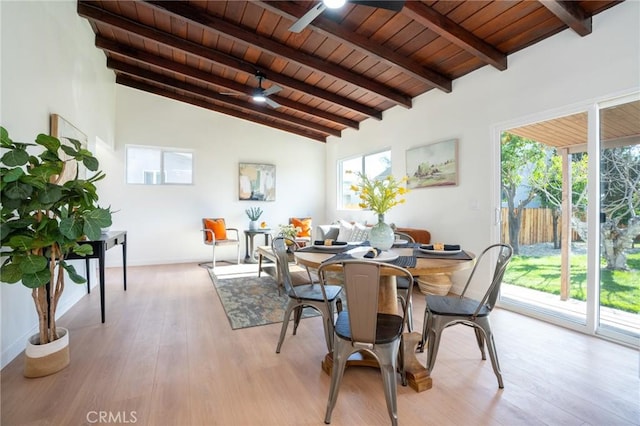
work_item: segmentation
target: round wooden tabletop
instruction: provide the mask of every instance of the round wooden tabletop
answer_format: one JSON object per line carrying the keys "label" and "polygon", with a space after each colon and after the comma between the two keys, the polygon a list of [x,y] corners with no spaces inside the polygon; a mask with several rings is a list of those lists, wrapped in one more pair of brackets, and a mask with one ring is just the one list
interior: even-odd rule
{"label": "round wooden tabletop", "polygon": [[[464,251],[473,259],[469,260],[448,258],[444,255],[438,258],[426,258],[418,257],[416,266],[412,268],[406,268],[415,276],[454,272],[471,268],[475,260],[475,256],[472,252]],[[335,255],[334,253],[296,251],[294,255],[299,264],[315,269],[319,268],[321,263]],[[414,253],[412,248],[392,248],[388,252],[402,256],[410,256]]]}

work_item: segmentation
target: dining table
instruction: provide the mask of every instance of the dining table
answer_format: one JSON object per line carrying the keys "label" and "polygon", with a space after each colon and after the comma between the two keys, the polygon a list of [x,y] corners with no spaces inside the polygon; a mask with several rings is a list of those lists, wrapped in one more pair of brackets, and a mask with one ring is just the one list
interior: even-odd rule
{"label": "dining table", "polygon": [[[294,252],[296,263],[316,270],[325,262],[335,260],[354,258],[391,263],[405,268],[416,278],[422,275],[440,274],[448,280],[453,272],[469,269],[473,266],[476,257],[474,253],[463,250],[453,255],[449,254],[442,254],[420,249],[421,245],[417,243],[410,243],[402,245],[394,245],[390,250],[382,252],[378,258],[367,259],[355,253],[361,253],[362,244],[351,244],[341,247],[333,248],[311,245]],[[404,332],[402,339],[401,354],[403,359],[407,382],[417,393],[432,388],[432,381],[429,370],[416,358],[416,352],[422,337],[420,332]],[[397,290],[394,270],[382,268],[379,290],[378,305],[379,312],[398,314]],[[378,367],[376,360],[362,351],[351,356],[346,366],[361,366]],[[323,359],[322,368],[330,376],[333,363],[332,353],[327,353]],[[336,264],[336,272],[341,268]],[[349,255],[354,252],[354,256]]]}

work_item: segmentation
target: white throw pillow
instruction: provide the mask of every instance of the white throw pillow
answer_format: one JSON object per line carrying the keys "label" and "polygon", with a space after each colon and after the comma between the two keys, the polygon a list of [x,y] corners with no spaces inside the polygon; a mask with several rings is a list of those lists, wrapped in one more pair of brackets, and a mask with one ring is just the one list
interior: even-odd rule
{"label": "white throw pillow", "polygon": [[353,241],[352,238],[351,240],[354,227],[351,223],[348,222],[343,220],[339,220],[339,224],[340,226],[337,241],[342,242],[346,242]]}
{"label": "white throw pillow", "polygon": [[357,223],[355,223],[353,229],[351,236],[351,241],[355,241],[360,242],[367,241],[369,238],[369,234],[370,228],[363,224]]}

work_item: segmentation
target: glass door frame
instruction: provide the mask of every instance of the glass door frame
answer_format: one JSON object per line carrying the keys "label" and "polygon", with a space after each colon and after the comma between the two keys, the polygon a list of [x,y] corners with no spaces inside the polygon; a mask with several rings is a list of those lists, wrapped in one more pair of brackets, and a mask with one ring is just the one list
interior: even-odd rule
{"label": "glass door frame", "polygon": [[600,267],[600,149],[600,109],[640,99],[640,93],[635,89],[548,111],[497,124],[492,127],[492,167],[493,173],[492,192],[492,205],[496,207],[491,235],[492,242],[501,242],[501,150],[500,137],[503,131],[510,129],[574,114],[587,112],[588,120],[587,127],[587,153],[589,157],[587,176],[587,188],[590,199],[597,202],[589,202],[587,209],[587,227],[588,231],[587,252],[587,289],[586,322],[581,323],[564,316],[542,310],[523,302],[500,298],[497,304],[501,307],[587,334],[593,335],[634,347],[640,346],[638,339],[606,327],[600,327],[600,299],[599,295]]}

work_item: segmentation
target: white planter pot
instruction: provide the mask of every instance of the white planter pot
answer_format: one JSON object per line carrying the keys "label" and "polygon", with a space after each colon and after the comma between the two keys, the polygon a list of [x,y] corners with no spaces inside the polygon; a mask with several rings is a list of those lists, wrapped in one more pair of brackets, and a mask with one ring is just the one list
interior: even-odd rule
{"label": "white planter pot", "polygon": [[70,364],[69,345],[69,330],[58,326],[59,339],[43,345],[38,344],[39,340],[39,334],[35,334],[29,338],[25,351],[25,355],[24,376],[31,378],[46,376],[58,372]]}

